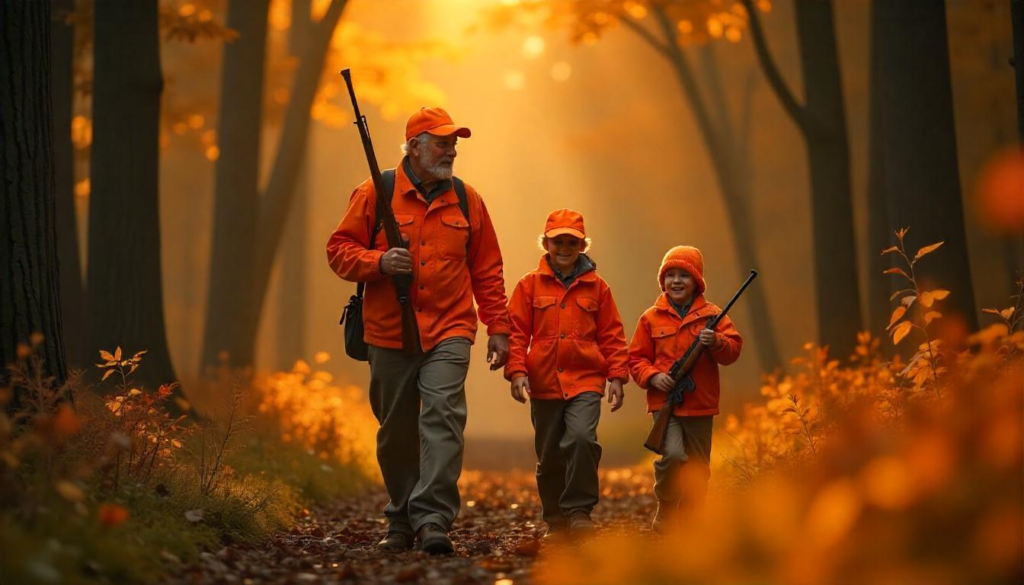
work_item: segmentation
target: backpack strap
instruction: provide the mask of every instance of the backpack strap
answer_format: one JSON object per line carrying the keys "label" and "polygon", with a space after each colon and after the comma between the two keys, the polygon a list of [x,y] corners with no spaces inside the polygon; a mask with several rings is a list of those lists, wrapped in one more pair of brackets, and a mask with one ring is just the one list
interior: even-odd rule
{"label": "backpack strap", "polygon": [[[393,199],[394,189],[396,178],[396,169],[387,169],[381,172],[382,186],[386,198],[390,203]],[[370,234],[369,245],[372,250],[377,235],[382,228],[382,219],[375,213],[375,222]],[[357,285],[357,296],[362,299],[365,285],[361,280]]]}
{"label": "backpack strap", "polygon": [[460,178],[453,176],[452,181],[458,200],[458,204],[463,215],[467,222],[469,230],[467,240],[467,261],[472,237],[472,225],[470,217],[468,197],[464,182]]}

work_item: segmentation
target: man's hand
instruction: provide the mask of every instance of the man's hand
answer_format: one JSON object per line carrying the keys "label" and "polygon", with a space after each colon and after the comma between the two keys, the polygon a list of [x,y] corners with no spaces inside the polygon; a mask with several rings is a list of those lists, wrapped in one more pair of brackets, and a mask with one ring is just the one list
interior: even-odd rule
{"label": "man's hand", "polygon": [[511,394],[514,399],[521,403],[525,403],[527,395],[529,395],[530,391],[528,377],[521,375],[514,377],[511,383]]}
{"label": "man's hand", "polygon": [[411,274],[413,271],[413,259],[411,253],[408,249],[401,247],[395,247],[390,249],[381,256],[379,263],[380,270],[383,274],[392,275],[398,275]]}
{"label": "man's hand", "polygon": [[710,348],[716,344],[717,338],[716,332],[710,329],[702,329],[699,335],[700,341],[704,346]]}
{"label": "man's hand", "polygon": [[504,366],[507,362],[509,351],[509,336],[506,334],[497,334],[491,336],[488,341],[488,354],[487,361],[490,365],[490,370],[496,370]]}
{"label": "man's hand", "polygon": [[671,377],[663,373],[656,373],[651,379],[649,383],[650,386],[655,389],[667,393],[673,390],[674,385]]}
{"label": "man's hand", "polygon": [[624,400],[623,381],[615,379],[610,382],[608,393],[608,400],[611,406],[611,412],[616,412],[623,404]]}

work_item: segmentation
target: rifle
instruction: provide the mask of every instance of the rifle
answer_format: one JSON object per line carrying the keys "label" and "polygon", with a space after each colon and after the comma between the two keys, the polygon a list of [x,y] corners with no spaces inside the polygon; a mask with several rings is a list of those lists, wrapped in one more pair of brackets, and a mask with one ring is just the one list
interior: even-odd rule
{"label": "rifle", "polygon": [[[694,340],[684,355],[674,362],[668,373],[674,384],[673,391],[669,393],[669,398],[665,405],[659,412],[654,425],[643,446],[659,455],[663,455],[663,448],[668,427],[675,406],[682,403],[685,393],[692,393],[697,388],[690,374],[705,349],[699,338]],[[709,319],[704,328],[713,331],[735,302],[757,275],[756,270],[751,270],[748,277],[723,310]]]}
{"label": "rifle", "polygon": [[[391,204],[390,193],[385,193],[381,174],[370,137],[366,118],[360,112],[351,79],[350,70],[346,68],[340,72],[346,82],[355,114],[355,123],[359,129],[360,137],[363,145],[376,195],[376,218],[384,231],[389,249],[397,247],[407,247],[401,235]],[[410,292],[413,279],[412,275],[392,275],[397,298],[401,311],[402,335],[402,347],[405,354],[414,355],[422,352],[415,312],[410,299]],[[368,244],[373,247],[372,241]]]}

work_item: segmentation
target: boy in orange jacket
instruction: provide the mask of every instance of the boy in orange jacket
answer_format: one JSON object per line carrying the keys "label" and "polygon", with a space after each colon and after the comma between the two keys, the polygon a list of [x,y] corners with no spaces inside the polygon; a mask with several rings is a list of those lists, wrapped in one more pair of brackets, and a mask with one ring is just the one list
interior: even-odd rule
{"label": "boy in orange jacket", "polygon": [[714,331],[705,328],[707,321],[722,310],[704,298],[703,259],[699,249],[688,246],[677,246],[667,252],[660,267],[658,281],[663,293],[639,320],[629,348],[629,364],[631,375],[640,387],[646,389],[648,413],[656,414],[666,403],[674,386],[668,372],[674,362],[684,355],[693,342],[698,339],[705,349],[690,375],[695,384],[695,392],[685,394],[683,402],[675,407],[668,428],[662,457],[654,463],[655,486],[658,508],[652,527],[656,532],[664,532],[678,507],[702,502],[709,476],[713,416],[719,413],[719,365],[729,365],[738,359],[742,346],[742,339],[728,316],[724,317]]}
{"label": "boy in orange jacket", "polygon": [[543,518],[551,535],[567,530],[571,536],[585,536],[595,531],[590,515],[599,499],[598,465],[602,451],[596,436],[605,384],[613,413],[623,405],[623,386],[628,380],[628,360],[623,325],[608,284],[595,273],[596,264],[584,253],[589,246],[581,213],[562,208],[549,214],[540,245],[545,251],[537,269],[526,274],[516,286],[509,303],[511,329],[509,359],[504,371],[514,399],[524,404],[529,394],[538,463],[536,472]]}

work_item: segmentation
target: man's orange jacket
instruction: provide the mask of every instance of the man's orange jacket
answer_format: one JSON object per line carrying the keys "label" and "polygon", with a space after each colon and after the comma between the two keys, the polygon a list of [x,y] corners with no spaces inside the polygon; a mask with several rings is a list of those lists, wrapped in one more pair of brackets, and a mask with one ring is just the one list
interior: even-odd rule
{"label": "man's orange jacket", "polygon": [[518,375],[528,375],[531,399],[569,399],[587,390],[604,394],[606,380],[615,379],[628,382],[627,353],[623,325],[608,284],[592,270],[581,274],[567,288],[558,280],[544,255],[537,269],[526,274],[517,285],[512,295],[509,307],[512,324],[509,359],[504,373],[509,380]]}
{"label": "man's orange jacket", "polygon": [[[493,225],[482,200],[473,188],[466,184],[470,226],[460,208],[454,187],[439,195],[429,205],[398,164],[392,206],[400,230],[407,239],[415,267],[411,301],[416,312],[422,348],[427,352],[445,339],[459,337],[475,340],[477,324],[474,296],[479,307],[479,317],[487,327],[488,335],[510,333],[504,286],[502,258]],[[401,349],[401,315],[392,279],[380,271],[380,258],[388,248],[384,231],[380,230],[372,247],[369,240],[376,219],[374,186],[369,178],[355,189],[344,217],[328,241],[327,254],[330,266],[344,280],[366,282],[363,310],[365,342],[374,346]]]}
{"label": "man's orange jacket", "polygon": [[[643,314],[638,323],[629,348],[629,364],[631,375],[639,386],[647,390],[648,412],[656,412],[666,404],[668,394],[650,386],[650,380],[657,373],[667,373],[675,361],[683,356],[705,326],[708,319],[722,310],[707,301],[702,294],[696,297],[685,318],[680,317],[663,292],[652,307]],[[676,407],[673,412],[677,416],[715,415],[719,413],[720,388],[718,366],[731,364],[739,358],[743,340],[727,315],[716,326],[716,343],[702,353],[691,373],[691,377],[696,385],[695,393],[685,393],[683,404]]]}

